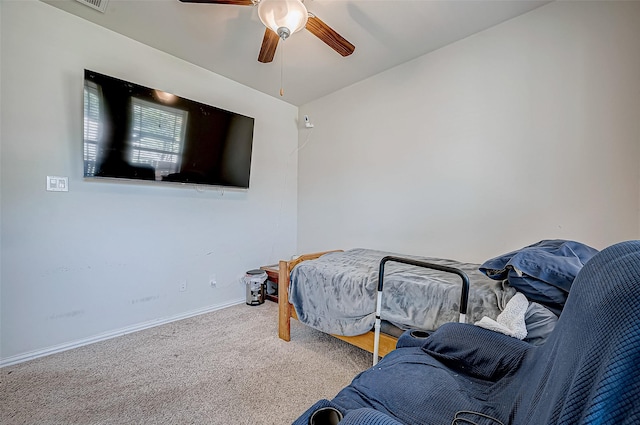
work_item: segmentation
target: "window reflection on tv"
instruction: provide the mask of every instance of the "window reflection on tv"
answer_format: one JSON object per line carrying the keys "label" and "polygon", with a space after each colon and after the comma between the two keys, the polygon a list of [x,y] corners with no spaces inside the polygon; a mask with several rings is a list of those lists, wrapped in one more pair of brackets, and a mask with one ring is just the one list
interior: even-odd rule
{"label": "window reflection on tv", "polygon": [[253,118],[217,108],[161,91],[149,88],[85,69],[84,91],[84,176],[145,180],[161,182],[200,184],[227,187],[248,188],[249,184],[254,122]]}

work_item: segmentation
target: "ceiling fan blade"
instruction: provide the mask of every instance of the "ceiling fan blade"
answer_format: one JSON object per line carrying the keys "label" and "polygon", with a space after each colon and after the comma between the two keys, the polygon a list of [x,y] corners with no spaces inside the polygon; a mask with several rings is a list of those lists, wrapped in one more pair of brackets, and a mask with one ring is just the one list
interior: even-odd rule
{"label": "ceiling fan blade", "polygon": [[353,53],[355,46],[345,39],[339,34],[325,23],[314,15],[310,14],[305,28],[342,56],[347,56]]}
{"label": "ceiling fan blade", "polygon": [[259,51],[258,61],[264,63],[269,63],[273,60],[280,37],[273,31],[269,28],[265,28],[265,32],[260,52]]}
{"label": "ceiling fan blade", "polygon": [[253,6],[254,2],[251,0],[178,0],[186,3],[197,3],[218,4],[241,5],[249,6]]}

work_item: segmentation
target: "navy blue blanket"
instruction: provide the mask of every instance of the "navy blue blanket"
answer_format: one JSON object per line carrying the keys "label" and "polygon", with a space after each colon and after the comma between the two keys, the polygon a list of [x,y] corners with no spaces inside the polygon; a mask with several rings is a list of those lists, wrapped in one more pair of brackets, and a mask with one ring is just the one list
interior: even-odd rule
{"label": "navy blue blanket", "polygon": [[507,280],[510,286],[523,293],[530,301],[534,301],[544,305],[556,314],[560,315],[573,282],[580,270],[598,251],[582,243],[574,241],[558,239],[554,240],[544,240],[514,251],[489,259],[479,266],[479,270],[493,280]]}

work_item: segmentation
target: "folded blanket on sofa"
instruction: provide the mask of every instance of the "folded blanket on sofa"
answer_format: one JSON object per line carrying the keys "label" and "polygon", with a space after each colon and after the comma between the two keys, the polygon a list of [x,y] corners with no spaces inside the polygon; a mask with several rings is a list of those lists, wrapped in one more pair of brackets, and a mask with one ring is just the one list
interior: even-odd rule
{"label": "folded blanket on sofa", "polygon": [[503,311],[499,314],[495,320],[485,316],[479,321],[475,323],[475,325],[491,330],[522,340],[527,336],[527,329],[525,319],[526,313],[530,303],[522,293],[516,293],[509,301]]}

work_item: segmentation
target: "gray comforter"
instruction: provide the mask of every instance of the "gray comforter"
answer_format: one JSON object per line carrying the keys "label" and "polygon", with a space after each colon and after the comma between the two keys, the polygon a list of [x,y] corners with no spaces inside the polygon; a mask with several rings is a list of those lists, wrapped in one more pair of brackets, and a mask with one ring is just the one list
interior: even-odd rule
{"label": "gray comforter", "polygon": [[[469,276],[470,286],[466,323],[473,323],[485,316],[495,319],[515,292],[508,284],[490,279],[477,270],[479,265],[443,259],[411,256],[366,249],[354,249],[326,254],[317,259],[305,261],[297,265],[292,271],[289,289],[289,301],[293,304],[300,322],[327,333],[349,336],[359,335],[371,330],[374,325],[379,264],[384,256],[390,255],[424,261],[461,269]],[[461,279],[456,275],[393,262],[385,264],[385,270],[381,317],[403,329],[414,328],[433,330],[447,322],[458,321],[461,284]]]}

